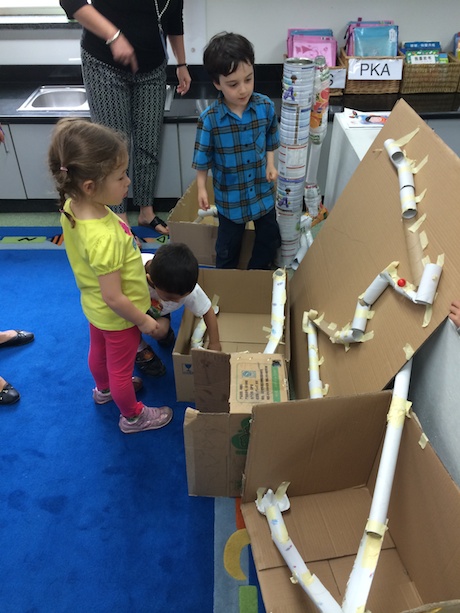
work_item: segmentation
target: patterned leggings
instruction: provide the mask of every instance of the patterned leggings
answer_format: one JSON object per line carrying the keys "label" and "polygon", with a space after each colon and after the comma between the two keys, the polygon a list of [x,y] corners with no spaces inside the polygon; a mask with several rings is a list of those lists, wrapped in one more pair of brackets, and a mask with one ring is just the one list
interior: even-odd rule
{"label": "patterned leggings", "polygon": [[[152,72],[135,74],[131,72],[118,69],[98,60],[81,48],[82,72],[92,120],[125,133],[131,144],[131,154],[133,173],[133,202],[135,206],[153,206],[157,175],[166,90],[166,61]],[[124,213],[127,209],[127,199],[121,205],[111,207],[115,213]]]}

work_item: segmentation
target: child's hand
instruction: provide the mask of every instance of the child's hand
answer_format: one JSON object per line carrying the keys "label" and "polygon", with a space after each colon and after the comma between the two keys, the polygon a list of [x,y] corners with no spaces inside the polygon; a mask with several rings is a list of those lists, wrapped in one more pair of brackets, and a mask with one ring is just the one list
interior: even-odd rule
{"label": "child's hand", "polygon": [[215,343],[209,342],[207,349],[217,351],[222,351],[221,345],[220,342],[213,342]]}
{"label": "child's hand", "polygon": [[449,317],[453,323],[458,327],[456,328],[460,328],[460,300],[456,300],[451,303]]}
{"label": "child's hand", "polygon": [[198,193],[198,200],[199,208],[206,211],[210,208],[210,206],[208,200],[208,196],[206,188],[205,190],[199,190]]}
{"label": "child's hand", "polygon": [[268,182],[272,182],[276,180],[278,177],[278,173],[277,169],[273,166],[269,165],[267,165],[266,172],[266,178]]}
{"label": "child's hand", "polygon": [[159,325],[157,321],[147,314],[144,321],[141,326],[140,324],[138,327],[140,331],[144,334],[146,334],[154,337],[155,333],[156,333],[159,327]]}

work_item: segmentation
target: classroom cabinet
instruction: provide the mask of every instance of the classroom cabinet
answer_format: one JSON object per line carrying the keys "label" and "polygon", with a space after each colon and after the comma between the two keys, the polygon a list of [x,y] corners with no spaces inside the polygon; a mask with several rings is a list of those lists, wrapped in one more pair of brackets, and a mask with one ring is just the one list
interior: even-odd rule
{"label": "classroom cabinet", "polygon": [[26,194],[16,153],[13,142],[9,125],[3,124],[2,128],[5,136],[4,143],[0,143],[0,199],[22,199],[26,198]]}
{"label": "classroom cabinet", "polygon": [[[47,162],[48,150],[54,124],[11,124],[11,134],[8,138],[12,152],[16,151],[16,173],[23,181],[22,192],[16,188],[17,196],[4,195],[3,187],[1,191],[0,198],[37,199],[56,199],[57,195],[48,168]],[[164,124],[159,170],[156,189],[156,198],[180,198],[182,191],[178,131],[177,124]],[[9,184],[11,181],[13,155],[9,159],[9,166],[7,171],[2,163],[0,178],[5,171]],[[1,157],[6,156],[5,149],[2,145],[0,152]]]}

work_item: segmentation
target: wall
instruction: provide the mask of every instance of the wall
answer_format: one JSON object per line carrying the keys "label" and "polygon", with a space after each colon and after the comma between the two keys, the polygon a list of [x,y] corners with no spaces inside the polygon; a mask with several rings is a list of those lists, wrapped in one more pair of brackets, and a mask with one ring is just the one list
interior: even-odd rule
{"label": "wall", "polygon": [[[445,49],[451,50],[454,32],[460,28],[458,0],[445,0],[435,3],[430,0],[420,0],[416,3],[387,0],[383,3],[371,3],[361,0],[310,2],[303,0],[285,0],[282,4],[277,0],[186,0],[185,4],[187,60],[192,64],[200,64],[203,46],[209,37],[222,30],[238,32],[248,37],[255,45],[257,64],[282,63],[287,29],[291,27],[327,27],[332,29],[340,45],[342,44],[347,22],[361,16],[366,20],[393,19],[399,26],[400,40],[439,40]],[[79,62],[79,33],[62,30],[43,32],[35,30],[22,31],[2,30],[0,44],[0,64],[64,64]]]}

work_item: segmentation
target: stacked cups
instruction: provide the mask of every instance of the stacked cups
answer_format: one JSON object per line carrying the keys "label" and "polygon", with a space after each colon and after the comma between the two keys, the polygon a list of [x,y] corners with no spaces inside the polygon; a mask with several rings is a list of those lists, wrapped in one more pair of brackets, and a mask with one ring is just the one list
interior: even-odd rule
{"label": "stacked cups", "polygon": [[300,246],[300,219],[302,212],[308,147],[310,127],[310,120],[315,72],[315,64],[310,59],[290,58],[284,61],[281,113],[279,132],[280,136],[280,145],[278,155],[278,175],[276,208],[282,243],[277,256],[277,266],[289,268]]}

